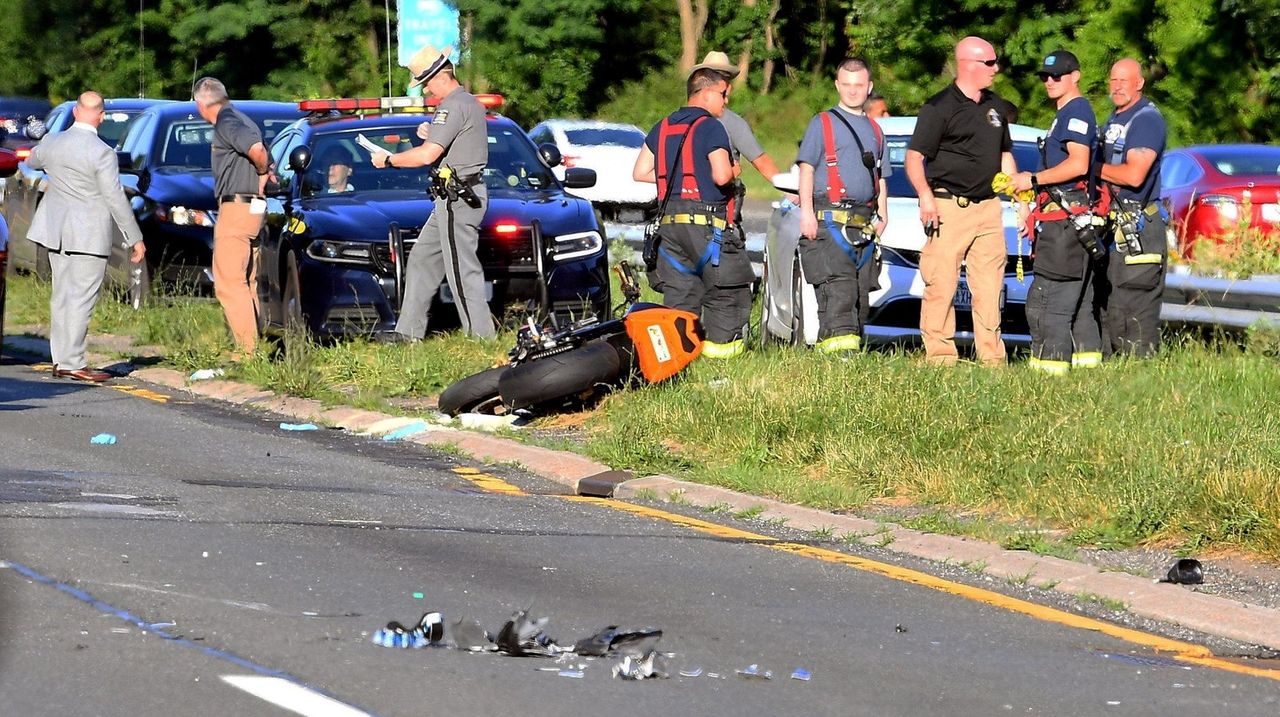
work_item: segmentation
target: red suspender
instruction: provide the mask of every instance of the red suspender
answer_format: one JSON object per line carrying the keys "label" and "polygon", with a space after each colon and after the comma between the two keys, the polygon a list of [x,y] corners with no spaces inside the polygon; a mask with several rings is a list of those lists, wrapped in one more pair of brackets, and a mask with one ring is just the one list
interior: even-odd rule
{"label": "red suspender", "polygon": [[[701,199],[694,168],[694,150],[693,133],[701,122],[709,118],[707,114],[698,117],[688,124],[673,124],[665,117],[659,125],[656,176],[658,196],[660,200],[667,195],[670,178],[666,175],[670,168],[667,158],[667,142],[670,137],[688,134],[688,139],[684,140],[680,160],[680,193],[679,198],[700,203]],[[727,207],[727,216],[731,222],[734,215],[736,197],[730,197]]]}
{"label": "red suspender", "polygon": [[845,197],[847,193],[838,171],[838,163],[832,123],[829,114],[825,111],[819,114],[822,124],[827,184],[827,193],[829,202],[833,205],[838,205]]}

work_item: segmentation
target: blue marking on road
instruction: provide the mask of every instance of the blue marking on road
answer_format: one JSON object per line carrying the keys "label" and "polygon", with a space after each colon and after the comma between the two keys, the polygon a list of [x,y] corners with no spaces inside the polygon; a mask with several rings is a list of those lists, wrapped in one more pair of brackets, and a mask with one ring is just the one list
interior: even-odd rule
{"label": "blue marking on road", "polygon": [[[264,666],[219,648],[198,644],[189,639],[169,633],[162,627],[172,623],[158,622],[149,622],[138,616],[103,601],[83,590],[40,573],[30,567],[6,559],[2,563],[28,578],[38,583],[56,588],[104,614],[118,618],[180,646],[194,649],[204,654],[260,674],[285,680],[324,696],[349,705],[344,699],[308,684],[298,678],[283,671]],[[372,717],[376,717],[376,713],[364,709]]]}

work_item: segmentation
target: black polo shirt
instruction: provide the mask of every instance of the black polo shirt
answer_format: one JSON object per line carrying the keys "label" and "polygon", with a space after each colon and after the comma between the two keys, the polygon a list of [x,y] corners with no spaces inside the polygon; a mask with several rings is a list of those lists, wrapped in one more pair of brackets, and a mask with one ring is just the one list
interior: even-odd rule
{"label": "black polo shirt", "polygon": [[994,175],[1001,171],[1001,153],[1013,150],[1008,127],[1001,111],[1003,100],[990,90],[983,90],[979,102],[973,102],[953,83],[924,103],[919,114],[908,148],[920,152],[926,159],[926,176],[930,186],[976,200],[988,199],[995,195],[990,185]]}

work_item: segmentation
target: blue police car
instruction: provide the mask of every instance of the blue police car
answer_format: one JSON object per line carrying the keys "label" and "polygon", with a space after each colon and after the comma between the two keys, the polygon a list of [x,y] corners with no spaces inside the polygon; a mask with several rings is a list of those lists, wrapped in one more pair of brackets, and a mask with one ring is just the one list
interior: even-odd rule
{"label": "blue police car", "polygon": [[[427,169],[376,169],[357,142],[358,136],[395,153],[421,144],[416,127],[431,117],[421,97],[303,101],[298,107],[313,114],[282,131],[270,148],[281,188],[267,199],[267,224],[259,255],[258,280],[262,327],[269,334],[300,328],[318,338],[375,334],[393,329],[403,291],[401,268],[433,208]],[[563,191],[595,184],[594,171],[571,168],[562,183],[551,171],[561,160],[555,146],[536,147],[518,124],[496,112],[502,99],[494,94],[477,97],[486,107],[489,160],[483,174],[490,202],[480,230],[479,258],[484,269],[489,304],[495,316],[503,317],[506,307],[532,304],[561,319],[608,315],[610,296],[606,240],[592,205]],[[431,315],[434,328],[458,321],[447,285],[442,283]]]}

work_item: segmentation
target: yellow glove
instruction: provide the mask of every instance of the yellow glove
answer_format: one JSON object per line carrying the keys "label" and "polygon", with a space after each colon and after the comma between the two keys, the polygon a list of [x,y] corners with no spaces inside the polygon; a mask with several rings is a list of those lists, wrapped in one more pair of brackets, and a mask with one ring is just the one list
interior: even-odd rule
{"label": "yellow glove", "polygon": [[1034,191],[1029,189],[1018,192],[1014,192],[1013,187],[1013,180],[1011,176],[1003,172],[999,172],[993,178],[991,187],[996,193],[1010,196],[1022,202],[1031,202],[1034,198]]}

